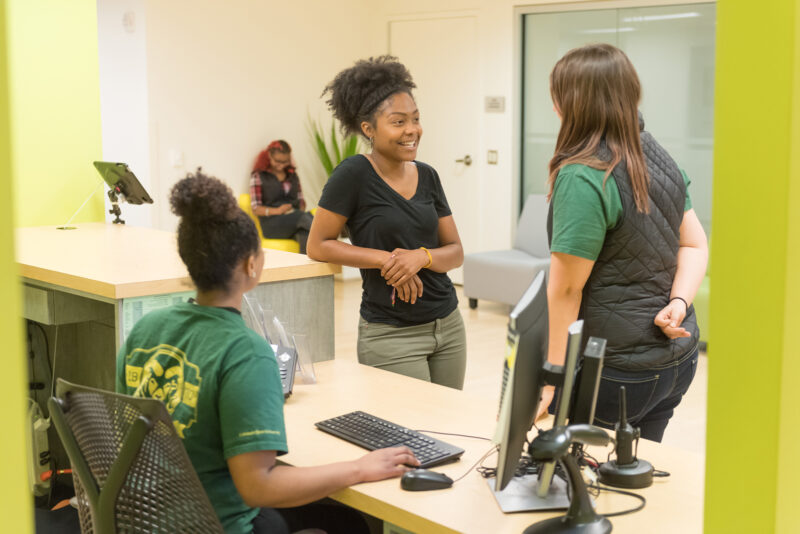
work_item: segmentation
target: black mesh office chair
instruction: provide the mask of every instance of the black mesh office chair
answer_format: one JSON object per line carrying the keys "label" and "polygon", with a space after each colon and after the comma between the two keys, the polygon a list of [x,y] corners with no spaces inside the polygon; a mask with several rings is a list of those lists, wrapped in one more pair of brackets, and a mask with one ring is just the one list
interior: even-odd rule
{"label": "black mesh office chair", "polygon": [[163,403],[155,399],[133,397],[76,385],[59,379],[55,395],[49,401],[50,414],[70,459],[73,471],[81,528],[84,533],[222,533],[223,529],[186,453]]}

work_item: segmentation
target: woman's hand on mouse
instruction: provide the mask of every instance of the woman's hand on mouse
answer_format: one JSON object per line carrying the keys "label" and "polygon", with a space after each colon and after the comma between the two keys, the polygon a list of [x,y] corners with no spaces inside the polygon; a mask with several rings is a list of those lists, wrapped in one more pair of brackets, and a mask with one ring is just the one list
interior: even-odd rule
{"label": "woman's hand on mouse", "polygon": [[380,449],[369,453],[355,461],[360,471],[360,480],[363,482],[376,481],[399,476],[415,467],[419,466],[420,463],[409,448],[404,446]]}

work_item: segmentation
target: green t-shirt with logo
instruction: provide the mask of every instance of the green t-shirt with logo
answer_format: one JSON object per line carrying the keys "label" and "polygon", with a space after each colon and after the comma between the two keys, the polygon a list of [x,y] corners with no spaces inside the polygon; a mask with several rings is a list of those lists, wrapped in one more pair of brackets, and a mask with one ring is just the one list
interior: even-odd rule
{"label": "green t-shirt with logo", "polygon": [[135,396],[159,398],[165,403],[184,446],[226,533],[250,533],[252,520],[259,511],[246,505],[236,490],[226,462],[228,458],[251,451],[274,450],[283,455],[288,450],[283,419],[283,396],[277,363],[271,348],[265,340],[246,326],[241,316],[232,310],[185,303],[151,312],[136,323],[117,356],[117,391]]}
{"label": "green t-shirt with logo", "polygon": [[[604,243],[606,232],[616,226],[623,214],[622,200],[614,176],[610,174],[604,186],[605,171],[596,169],[580,164],[571,164],[563,167],[558,173],[551,198],[553,209],[551,252],[565,253],[594,261],[598,258]],[[690,182],[685,172],[681,170],[686,188],[684,212],[690,210],[692,206],[688,190]]]}

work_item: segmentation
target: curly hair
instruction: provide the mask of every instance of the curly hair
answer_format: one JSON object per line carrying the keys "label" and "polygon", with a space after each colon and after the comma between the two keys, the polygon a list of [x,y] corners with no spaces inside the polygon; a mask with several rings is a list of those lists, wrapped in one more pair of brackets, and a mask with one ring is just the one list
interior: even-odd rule
{"label": "curly hair", "polygon": [[321,96],[330,93],[330,99],[326,101],[334,116],[342,125],[343,131],[347,134],[362,134],[361,123],[365,121],[374,124],[374,116],[380,105],[389,97],[399,92],[410,93],[416,86],[407,68],[391,55],[384,55],[379,57],[358,61],[351,67],[340,72],[325,88]]}
{"label": "curly hair", "polygon": [[172,212],[181,218],[178,227],[178,252],[199,291],[221,290],[228,291],[234,269],[237,264],[250,255],[257,253],[261,243],[253,221],[239,207],[229,187],[218,179],[205,175],[199,170],[194,174],[189,174],[174,185],[170,192],[170,203]]}

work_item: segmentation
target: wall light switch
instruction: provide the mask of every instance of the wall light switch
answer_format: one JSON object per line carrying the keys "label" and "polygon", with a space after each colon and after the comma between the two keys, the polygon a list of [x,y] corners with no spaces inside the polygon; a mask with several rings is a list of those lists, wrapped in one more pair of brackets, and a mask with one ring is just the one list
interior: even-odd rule
{"label": "wall light switch", "polygon": [[183,165],[183,154],[180,150],[174,149],[169,149],[169,157],[170,163],[173,168],[181,168]]}
{"label": "wall light switch", "polygon": [[496,165],[498,162],[498,151],[496,150],[489,150],[487,154],[487,163],[489,164]]}

